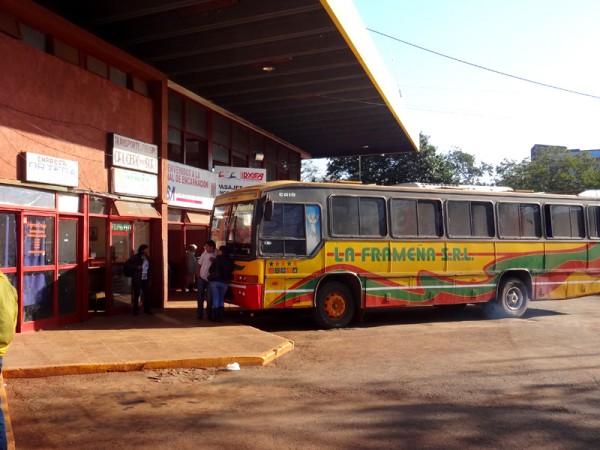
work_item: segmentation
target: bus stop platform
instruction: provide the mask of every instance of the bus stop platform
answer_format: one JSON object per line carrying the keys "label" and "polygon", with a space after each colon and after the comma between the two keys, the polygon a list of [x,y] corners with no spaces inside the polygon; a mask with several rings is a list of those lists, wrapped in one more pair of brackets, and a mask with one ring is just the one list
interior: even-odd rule
{"label": "bus stop platform", "polygon": [[150,369],[187,368],[225,368],[229,364],[236,363],[240,366],[262,366],[295,348],[292,341],[255,328],[228,320],[229,315],[236,313],[235,309],[227,308],[223,322],[217,323],[196,319],[196,301],[169,301],[167,308],[154,310],[154,314],[107,316],[97,314],[85,322],[57,328],[17,334],[4,357],[3,374],[5,378],[23,378],[107,372],[120,372]]}

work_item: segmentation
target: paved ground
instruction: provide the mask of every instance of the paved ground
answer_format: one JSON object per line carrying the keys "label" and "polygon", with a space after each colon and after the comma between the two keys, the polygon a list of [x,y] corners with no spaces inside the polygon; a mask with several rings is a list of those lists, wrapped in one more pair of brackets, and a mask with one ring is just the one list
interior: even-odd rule
{"label": "paved ground", "polygon": [[230,315],[230,319],[294,341],[295,350],[262,367],[244,367],[239,372],[222,369],[165,369],[7,380],[7,391],[18,450],[84,448],[88,450],[121,448],[166,449],[345,449],[407,449],[424,448],[463,449],[534,448],[574,450],[597,448],[600,441],[600,363],[600,296],[559,302],[534,302],[522,319],[486,320],[480,308],[472,306],[450,314],[437,308],[368,314],[364,323],[339,330],[317,330],[309,319],[298,314],[245,317]]}
{"label": "paved ground", "polygon": [[191,368],[224,367],[229,363],[237,362],[240,366],[263,365],[293,348],[293,343],[286,339],[250,326],[239,324],[227,319],[219,324],[195,318],[194,302],[170,302],[169,307],[150,316],[142,314],[138,316],[126,315],[111,317],[98,316],[89,321],[58,329],[26,333],[17,335],[4,359],[4,378],[33,377],[115,371],[126,371],[157,368]]}

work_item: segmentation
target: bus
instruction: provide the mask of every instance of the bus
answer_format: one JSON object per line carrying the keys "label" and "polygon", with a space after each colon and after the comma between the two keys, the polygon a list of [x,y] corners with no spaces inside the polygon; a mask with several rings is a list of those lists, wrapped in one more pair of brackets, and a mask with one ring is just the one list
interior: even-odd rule
{"label": "bus", "polygon": [[517,318],[524,314],[531,299],[566,299],[600,293],[600,199],[588,199],[572,195],[426,187],[394,187],[341,183],[315,183],[291,181],[275,181],[243,188],[216,197],[212,214],[210,236],[219,245],[226,245],[235,262],[234,278],[230,283],[230,302],[248,310],[292,308],[309,308],[316,323],[323,328],[345,328],[356,315],[374,308],[388,308],[480,304],[491,317]]}

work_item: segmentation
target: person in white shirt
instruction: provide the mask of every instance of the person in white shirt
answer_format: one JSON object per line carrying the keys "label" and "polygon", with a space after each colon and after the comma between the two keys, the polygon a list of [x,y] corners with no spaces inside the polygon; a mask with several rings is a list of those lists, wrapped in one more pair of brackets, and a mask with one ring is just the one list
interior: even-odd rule
{"label": "person in white shirt", "polygon": [[197,264],[196,276],[197,280],[197,301],[198,305],[197,312],[197,319],[203,319],[204,300],[206,299],[207,309],[207,318],[211,319],[212,307],[209,293],[207,288],[209,283],[208,279],[209,269],[216,256],[215,253],[216,243],[212,240],[208,240],[204,247],[204,251],[199,258]]}

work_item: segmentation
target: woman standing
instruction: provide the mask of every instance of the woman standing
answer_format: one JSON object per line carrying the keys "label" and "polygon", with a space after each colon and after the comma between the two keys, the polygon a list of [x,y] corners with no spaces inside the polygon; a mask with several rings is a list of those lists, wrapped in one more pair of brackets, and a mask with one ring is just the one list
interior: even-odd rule
{"label": "woman standing", "polygon": [[213,321],[217,322],[221,322],[224,314],[224,300],[228,287],[227,282],[233,279],[233,274],[234,262],[229,256],[226,246],[220,246],[218,250],[217,255],[209,270],[209,287],[212,299],[212,313]]}
{"label": "woman standing", "polygon": [[144,309],[144,313],[151,315],[153,314],[150,308],[149,283],[150,277],[149,246],[143,243],[138,249],[138,253],[133,256],[128,263],[132,264],[133,268],[132,283],[132,293],[133,315],[138,315],[139,309],[139,303],[140,293],[142,294],[142,298]]}

